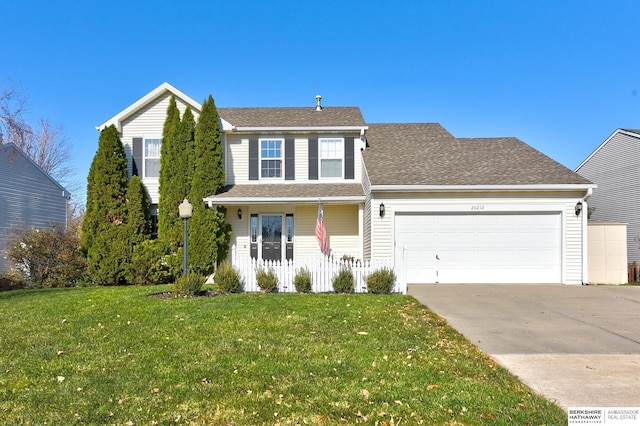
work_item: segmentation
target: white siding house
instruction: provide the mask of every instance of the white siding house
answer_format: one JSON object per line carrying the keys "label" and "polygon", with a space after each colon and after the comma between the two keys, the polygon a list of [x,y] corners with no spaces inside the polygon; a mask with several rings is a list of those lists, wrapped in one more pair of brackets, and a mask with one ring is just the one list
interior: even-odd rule
{"label": "white siding house", "polygon": [[[354,259],[393,267],[400,281],[396,291],[406,291],[406,284],[463,283],[487,283],[500,282],[578,284],[588,282],[586,263],[586,216],[578,208],[585,208],[594,184],[515,138],[459,139],[437,124],[367,124],[358,107],[322,106],[320,99],[315,106],[282,108],[218,108],[224,143],[226,186],[220,193],[203,198],[211,208],[224,206],[233,232],[229,260],[245,266],[247,260],[292,263],[321,258],[316,232],[319,205],[322,204],[331,257]],[[100,129],[116,122],[130,153],[130,172],[141,174],[136,154],[136,139],[160,133],[169,96],[173,94],[197,113],[201,106],[166,82],[146,96],[103,124]],[[143,180],[157,197],[154,180]],[[282,287],[291,290],[290,282]]]}

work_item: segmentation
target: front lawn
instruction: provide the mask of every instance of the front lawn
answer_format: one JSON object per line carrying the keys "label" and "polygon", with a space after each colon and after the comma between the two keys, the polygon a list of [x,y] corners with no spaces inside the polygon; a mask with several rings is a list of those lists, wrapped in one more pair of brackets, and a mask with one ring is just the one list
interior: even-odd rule
{"label": "front lawn", "polygon": [[190,299],[164,299],[147,297],[154,292],[166,291],[168,287],[113,287],[52,290],[20,290],[0,293],[0,416],[4,424],[222,424],[245,425],[270,424],[331,424],[565,425],[568,417],[560,407],[540,397],[447,326],[445,322],[409,296],[249,294]]}

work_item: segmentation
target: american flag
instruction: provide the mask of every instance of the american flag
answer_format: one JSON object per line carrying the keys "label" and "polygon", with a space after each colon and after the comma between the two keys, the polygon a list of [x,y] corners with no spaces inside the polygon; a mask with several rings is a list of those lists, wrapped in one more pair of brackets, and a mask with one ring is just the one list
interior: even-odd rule
{"label": "american flag", "polygon": [[329,244],[324,222],[323,217],[323,211],[322,204],[318,204],[318,214],[316,226],[315,231],[320,247],[321,252],[325,255],[329,255]]}

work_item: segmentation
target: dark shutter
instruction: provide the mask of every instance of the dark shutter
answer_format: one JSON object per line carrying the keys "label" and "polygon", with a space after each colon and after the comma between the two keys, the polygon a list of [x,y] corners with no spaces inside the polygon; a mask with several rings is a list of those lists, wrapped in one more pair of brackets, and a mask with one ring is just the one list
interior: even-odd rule
{"label": "dark shutter", "polygon": [[285,180],[295,180],[295,138],[285,138]]}
{"label": "dark shutter", "polygon": [[318,180],[318,141],[317,137],[310,137],[308,141],[309,161],[309,180]]}
{"label": "dark shutter", "polygon": [[258,138],[249,138],[249,180],[259,180],[259,155]]}
{"label": "dark shutter", "polygon": [[344,154],[345,160],[345,169],[344,171],[345,175],[345,179],[354,179],[354,137],[345,137],[344,142],[345,156]]}
{"label": "dark shutter", "polygon": [[133,138],[132,169],[132,175],[140,176],[142,178],[141,174],[142,170],[143,154],[143,142],[142,138]]}

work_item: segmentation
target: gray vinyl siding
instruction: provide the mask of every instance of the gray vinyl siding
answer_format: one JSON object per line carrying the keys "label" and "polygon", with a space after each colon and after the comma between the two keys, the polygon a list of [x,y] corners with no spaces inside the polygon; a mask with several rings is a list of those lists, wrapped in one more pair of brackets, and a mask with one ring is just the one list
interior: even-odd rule
{"label": "gray vinyl siding", "polygon": [[588,201],[590,207],[594,209],[591,216],[592,220],[627,223],[627,250],[629,263],[635,261],[640,262],[640,213],[637,208],[640,203],[640,135],[636,136],[617,132],[576,170],[579,174],[593,182],[597,187]]}
{"label": "gray vinyl siding", "polygon": [[66,191],[38,167],[12,146],[5,146],[0,148],[0,203],[1,207],[0,212],[0,271],[9,269],[10,263],[5,259],[7,243],[10,239],[13,228],[23,225],[45,228],[53,224],[66,227],[66,210],[67,204]]}

